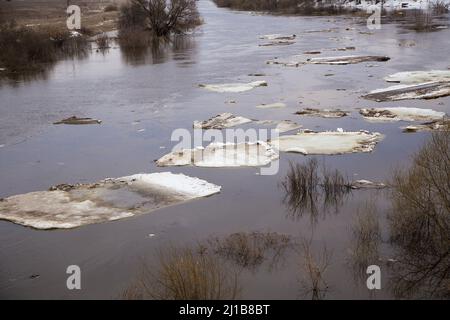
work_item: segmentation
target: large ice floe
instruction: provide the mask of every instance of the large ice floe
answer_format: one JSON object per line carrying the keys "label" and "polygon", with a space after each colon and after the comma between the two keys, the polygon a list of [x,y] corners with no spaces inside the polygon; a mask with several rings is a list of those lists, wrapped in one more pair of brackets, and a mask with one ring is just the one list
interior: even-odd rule
{"label": "large ice floe", "polygon": [[365,108],[360,110],[360,114],[367,120],[372,121],[429,121],[442,119],[445,115],[445,112],[440,112],[430,109],[415,108],[401,107],[393,107],[389,108],[373,108],[367,109]]}
{"label": "large ice floe", "polygon": [[305,108],[305,109],[295,112],[296,115],[309,116],[315,117],[332,118],[339,118],[344,117],[349,115],[349,112],[338,109],[323,109]]}
{"label": "large ice floe", "polygon": [[200,84],[199,86],[210,91],[212,91],[222,93],[239,93],[248,91],[258,87],[266,86],[268,85],[266,81],[253,81],[255,82],[245,83],[239,83],[217,84]]}
{"label": "large ice floe", "polygon": [[256,142],[224,143],[214,142],[205,147],[198,147],[191,149],[185,149],[178,151],[174,151],[162,157],[156,161],[157,165],[162,167],[171,166],[185,166],[190,165],[200,167],[239,167],[246,166],[253,167],[264,166],[279,158],[278,154],[268,143],[261,141]]}
{"label": "large ice floe", "polygon": [[151,212],[161,208],[212,195],[220,192],[221,187],[200,179],[179,174],[173,174],[169,172],[162,173],[140,174],[119,178],[107,179],[91,184],[61,185],[53,187],[46,191],[38,191],[9,197],[0,200],[0,219],[8,220],[15,223],[39,229],[68,229],[90,224],[117,220]]}
{"label": "large ice floe", "polygon": [[312,58],[308,59],[308,63],[315,64],[319,64],[340,65],[355,64],[357,63],[373,61],[382,62],[390,60],[390,58],[386,56],[370,56],[372,55],[364,56],[351,55],[349,56],[323,57]]}
{"label": "large ice floe", "polygon": [[223,113],[204,121],[195,121],[193,125],[194,129],[221,129],[228,128],[251,122],[253,120],[243,117],[234,115],[230,113]]}
{"label": "large ice floe", "polygon": [[431,70],[429,71],[419,71],[401,72],[390,75],[383,79],[388,82],[393,82],[405,84],[413,84],[431,82],[450,82],[450,70]]}
{"label": "large ice floe", "polygon": [[301,153],[307,155],[331,155],[362,152],[372,152],[378,142],[382,140],[383,136],[379,133],[371,133],[366,131],[354,132],[344,132],[340,130],[333,132],[301,132],[295,135],[289,135],[281,136],[277,139],[273,139],[270,143],[273,147],[283,152],[290,152]]}
{"label": "large ice floe", "polygon": [[415,84],[403,84],[392,86],[386,88],[374,90],[363,96],[363,98],[379,102],[388,101],[394,101],[410,99],[433,99],[450,95],[450,82],[444,82],[434,81],[430,82]]}

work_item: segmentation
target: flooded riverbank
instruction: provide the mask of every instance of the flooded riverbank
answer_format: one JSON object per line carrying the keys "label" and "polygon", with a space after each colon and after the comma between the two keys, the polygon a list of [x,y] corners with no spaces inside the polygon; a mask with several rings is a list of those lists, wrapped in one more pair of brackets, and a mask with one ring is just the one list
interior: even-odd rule
{"label": "flooded riverbank", "polygon": [[[337,169],[351,180],[365,179],[386,183],[395,167],[409,167],[413,155],[430,135],[426,132],[403,133],[399,122],[368,122],[359,113],[359,108],[408,107],[432,109],[438,112],[450,113],[450,98],[378,102],[361,98],[374,89],[387,87],[384,78],[398,72],[422,70],[445,70],[449,68],[448,51],[450,30],[417,33],[395,24],[382,24],[381,30],[368,30],[364,19],[347,16],[319,17],[289,17],[262,15],[218,9],[211,1],[199,1],[199,11],[205,23],[191,35],[177,38],[172,45],[139,53],[123,51],[114,46],[104,53],[94,51],[83,60],[67,60],[57,63],[46,78],[1,85],[0,93],[0,198],[41,190],[60,184],[92,183],[106,178],[167,171],[153,162],[168,153],[179,141],[170,141],[173,130],[180,128],[191,130],[194,122],[227,112],[250,119],[267,120],[293,120],[309,130],[320,131],[334,130],[379,132],[385,136],[371,153],[316,156],[319,162],[332,169]],[[142,258],[156,263],[156,252],[169,246],[194,245],[211,237],[221,237],[240,232],[274,232],[292,237],[300,245],[306,238],[317,255],[325,247],[332,253],[325,276],[329,288],[324,298],[393,298],[388,264],[396,258],[390,248],[386,217],[391,204],[384,190],[354,190],[329,209],[320,198],[316,210],[291,210],[282,184],[290,169],[289,162],[304,163],[314,156],[292,153],[280,153],[279,173],[269,176],[259,175],[259,168],[227,168],[171,167],[170,171],[205,180],[221,187],[220,195],[186,203],[123,220],[85,226],[71,230],[40,231],[0,220],[0,298],[119,298],[140,271]],[[285,252],[282,263],[275,268],[244,269],[240,275],[243,299],[287,299],[310,298],[302,295],[302,259],[293,250]],[[369,291],[352,266],[352,227],[356,213],[369,201],[374,202],[381,229],[378,263],[382,268],[382,291]],[[311,57],[302,52],[321,51],[323,57],[350,55],[335,49],[353,46],[352,55],[389,56],[389,61],[339,65],[306,64],[296,67],[267,64],[267,61],[301,55],[304,60]],[[244,92],[210,92],[199,84],[249,83],[266,80],[267,85]],[[294,113],[306,108],[347,110],[350,115],[340,118],[328,118],[301,116]],[[295,44],[259,47],[261,36],[270,34],[296,34]],[[68,291],[66,285],[68,265],[79,265],[82,271],[82,291]],[[101,124],[89,126],[52,125],[73,115],[103,120]],[[283,102],[284,108],[255,108]],[[414,42],[415,46],[402,46],[405,41]],[[246,123],[243,128],[256,127],[254,123]]]}

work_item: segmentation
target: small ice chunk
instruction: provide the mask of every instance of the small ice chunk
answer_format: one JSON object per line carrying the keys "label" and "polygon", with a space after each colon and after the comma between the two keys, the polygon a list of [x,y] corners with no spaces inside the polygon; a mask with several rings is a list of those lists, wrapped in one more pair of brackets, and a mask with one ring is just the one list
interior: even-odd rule
{"label": "small ice chunk", "polygon": [[249,119],[244,117],[234,115],[230,113],[223,113],[204,121],[194,121],[193,127],[196,129],[221,129],[228,128],[247,123],[251,122],[253,121]]}
{"label": "small ice chunk", "polygon": [[432,109],[413,108],[403,107],[394,107],[390,108],[379,108],[361,109],[360,113],[366,120],[373,121],[426,121],[442,119],[445,115],[445,113],[432,110]]}
{"label": "small ice chunk", "polygon": [[435,82],[430,82],[415,84],[406,85],[404,84],[392,86],[386,88],[374,90],[363,96],[363,98],[379,102],[388,101],[394,101],[410,99],[433,99],[450,95],[450,82],[443,82],[433,81]]}
{"label": "small ice chunk", "polygon": [[352,55],[348,56],[332,57],[328,57],[312,58],[308,59],[308,63],[315,64],[341,65],[354,64],[364,62],[373,61],[382,62],[390,60],[390,58],[386,56],[363,56]]}
{"label": "small ice chunk", "polygon": [[282,133],[299,129],[303,126],[291,120],[281,120],[277,125],[275,129],[276,130],[280,133]]}
{"label": "small ice chunk", "polygon": [[388,82],[393,82],[405,84],[413,84],[429,82],[450,82],[450,70],[432,70],[430,71],[421,71],[401,72],[390,75],[383,79]]}
{"label": "small ice chunk", "polygon": [[261,104],[255,107],[258,108],[263,109],[280,108],[285,108],[287,104],[279,102],[278,103],[266,104]]}
{"label": "small ice chunk", "polygon": [[308,116],[318,117],[329,118],[339,118],[344,117],[349,115],[349,112],[338,109],[322,109],[306,108],[302,110],[295,113],[295,114],[299,115]]}
{"label": "small ice chunk", "polygon": [[387,187],[387,185],[383,183],[379,182],[373,182],[369,180],[355,180],[357,181],[353,181],[351,184],[352,189],[382,189]]}
{"label": "small ice chunk", "polygon": [[255,82],[245,83],[239,83],[217,84],[200,84],[199,86],[208,90],[221,93],[236,93],[245,92],[253,89],[257,87],[267,86],[268,85],[266,81],[253,81]]}
{"label": "small ice chunk", "polygon": [[260,39],[271,40],[295,40],[296,36],[295,34],[290,35],[276,34],[267,34],[269,35],[264,35],[259,37]]}

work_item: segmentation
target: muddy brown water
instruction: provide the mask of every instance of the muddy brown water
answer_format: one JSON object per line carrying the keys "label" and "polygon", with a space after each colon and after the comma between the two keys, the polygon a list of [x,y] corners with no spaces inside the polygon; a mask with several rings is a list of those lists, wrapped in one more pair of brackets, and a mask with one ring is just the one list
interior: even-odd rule
{"label": "muddy brown water", "polygon": [[[113,48],[104,54],[93,52],[87,59],[59,62],[45,79],[2,85],[0,89],[0,146],[0,197],[45,189],[55,184],[92,182],[108,177],[118,177],[143,172],[172,171],[198,177],[222,186],[221,194],[136,217],[114,222],[86,226],[71,230],[38,231],[0,220],[0,298],[117,298],[138,272],[142,257],[155,262],[154,252],[170,244],[177,245],[194,244],[211,236],[225,236],[234,232],[261,231],[277,232],[311,240],[317,253],[325,244],[332,253],[331,263],[325,277],[330,288],[325,298],[392,298],[386,260],[395,257],[388,244],[389,231],[385,220],[390,202],[383,191],[354,191],[336,212],[321,212],[315,224],[307,213],[300,217],[292,216],[282,201],[284,194],[280,184],[287,172],[289,161],[304,162],[309,158],[298,154],[281,154],[279,174],[272,176],[260,176],[256,168],[212,169],[186,167],[178,168],[157,168],[153,161],[168,152],[178,142],[171,142],[172,130],[179,128],[191,129],[194,120],[204,120],[224,111],[256,119],[290,119],[314,130],[365,130],[382,132],[386,136],[373,153],[317,157],[328,166],[338,169],[352,179],[387,180],[393,167],[407,167],[411,158],[427,137],[427,133],[405,134],[400,130],[401,123],[368,123],[358,115],[357,108],[387,106],[424,107],[450,113],[450,97],[427,101],[422,100],[381,103],[365,100],[359,97],[371,90],[388,86],[383,77],[399,71],[442,69],[450,67],[448,56],[450,30],[428,33],[414,33],[394,24],[385,24],[371,35],[359,33],[369,31],[358,19],[349,17],[289,17],[257,15],[216,8],[211,1],[199,1],[199,9],[206,23],[193,34],[177,41],[172,48],[136,55]],[[357,282],[349,263],[352,242],[351,225],[357,208],[370,198],[375,199],[382,227],[383,242],[380,248],[382,275],[382,291],[370,292],[363,281]],[[282,267],[269,271],[262,267],[256,272],[244,271],[241,276],[244,298],[298,299],[302,297],[300,259],[293,254],[286,257]],[[321,50],[323,56],[355,54],[388,55],[391,61],[339,66],[307,65],[298,68],[266,65],[266,60],[285,57],[311,50]],[[213,93],[197,87],[201,83],[249,82],[264,79],[270,85],[239,94]],[[353,111],[348,118],[328,119],[298,116],[293,113],[305,107],[316,108],[337,108]],[[259,47],[258,36],[272,33],[297,34],[296,44],[288,46]],[[75,264],[82,269],[82,291],[69,291],[66,287],[66,267]],[[55,126],[51,123],[73,115],[101,119],[102,125],[82,126]],[[259,109],[254,106],[281,101],[288,105],[282,109]],[[357,49],[348,53],[331,50],[353,45]],[[399,47],[401,40],[414,40],[414,47]],[[335,28],[336,32],[305,32]],[[266,77],[251,77],[250,73],[265,73]]]}

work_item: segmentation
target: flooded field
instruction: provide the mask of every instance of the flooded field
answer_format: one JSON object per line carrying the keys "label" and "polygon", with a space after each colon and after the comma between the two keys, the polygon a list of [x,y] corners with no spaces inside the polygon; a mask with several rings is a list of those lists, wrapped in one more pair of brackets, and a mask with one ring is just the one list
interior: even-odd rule
{"label": "flooded field", "polygon": [[[288,184],[296,164],[307,165],[315,158],[319,168],[337,169],[348,181],[365,180],[389,184],[395,168],[408,168],[414,155],[431,135],[429,131],[403,132],[402,127],[420,124],[426,121],[372,121],[360,115],[360,109],[406,107],[432,109],[439,115],[450,113],[450,97],[385,101],[363,98],[372,91],[392,86],[384,78],[399,72],[449,69],[450,29],[442,27],[431,32],[417,32],[399,23],[385,23],[380,30],[368,30],[365,18],[347,15],[326,17],[272,16],[217,8],[212,1],[202,0],[197,3],[204,23],[190,35],[177,36],[172,43],[143,51],[122,50],[115,44],[105,51],[91,50],[89,55],[72,60],[62,60],[50,67],[43,76],[4,80],[0,87],[0,198],[48,189],[61,184],[90,184],[108,178],[126,177],[140,173],[170,172],[195,177],[221,187],[220,193],[201,199],[163,207],[158,210],[114,221],[86,225],[72,229],[39,230],[0,219],[0,298],[120,299],[141,273],[144,262],[158,265],[159,253],[175,247],[187,247],[211,252],[238,274],[240,294],[224,296],[248,299],[388,299],[402,297],[434,297],[434,291],[404,292],[395,285],[402,273],[392,266],[402,258],[392,245],[387,216],[392,209],[389,191],[383,188],[351,188],[343,192],[325,190],[307,201],[297,198]],[[263,175],[254,167],[224,168],[193,166],[158,167],[155,161],[168,154],[179,141],[170,141],[175,129],[193,130],[193,121],[205,121],[225,112],[250,119],[241,128],[265,128],[263,120],[289,120],[313,131],[357,132],[361,130],[382,135],[371,152],[339,152],[315,155],[304,152],[281,152],[277,160],[280,170],[274,175]],[[369,291],[366,285],[367,265],[379,265],[382,273],[382,290]],[[372,213],[363,226],[371,231],[372,246],[358,256],[358,233],[364,214]],[[82,271],[82,290],[68,291],[66,285],[68,265],[79,265]],[[72,116],[98,119],[102,122],[83,126],[52,124]],[[254,83],[263,80],[268,85],[252,85],[247,91],[207,85]],[[295,114],[307,108],[347,111],[344,116],[315,113]],[[236,240],[241,248],[250,241],[252,250],[244,257],[234,254]],[[320,288],[311,288],[311,266],[320,271]],[[296,35],[275,45],[263,45],[275,40],[262,35]],[[370,56],[353,63],[342,63],[342,56]],[[325,57],[341,57],[332,61],[311,60]],[[443,26],[449,17],[445,16],[439,20]],[[297,58],[303,62],[291,65]]]}

